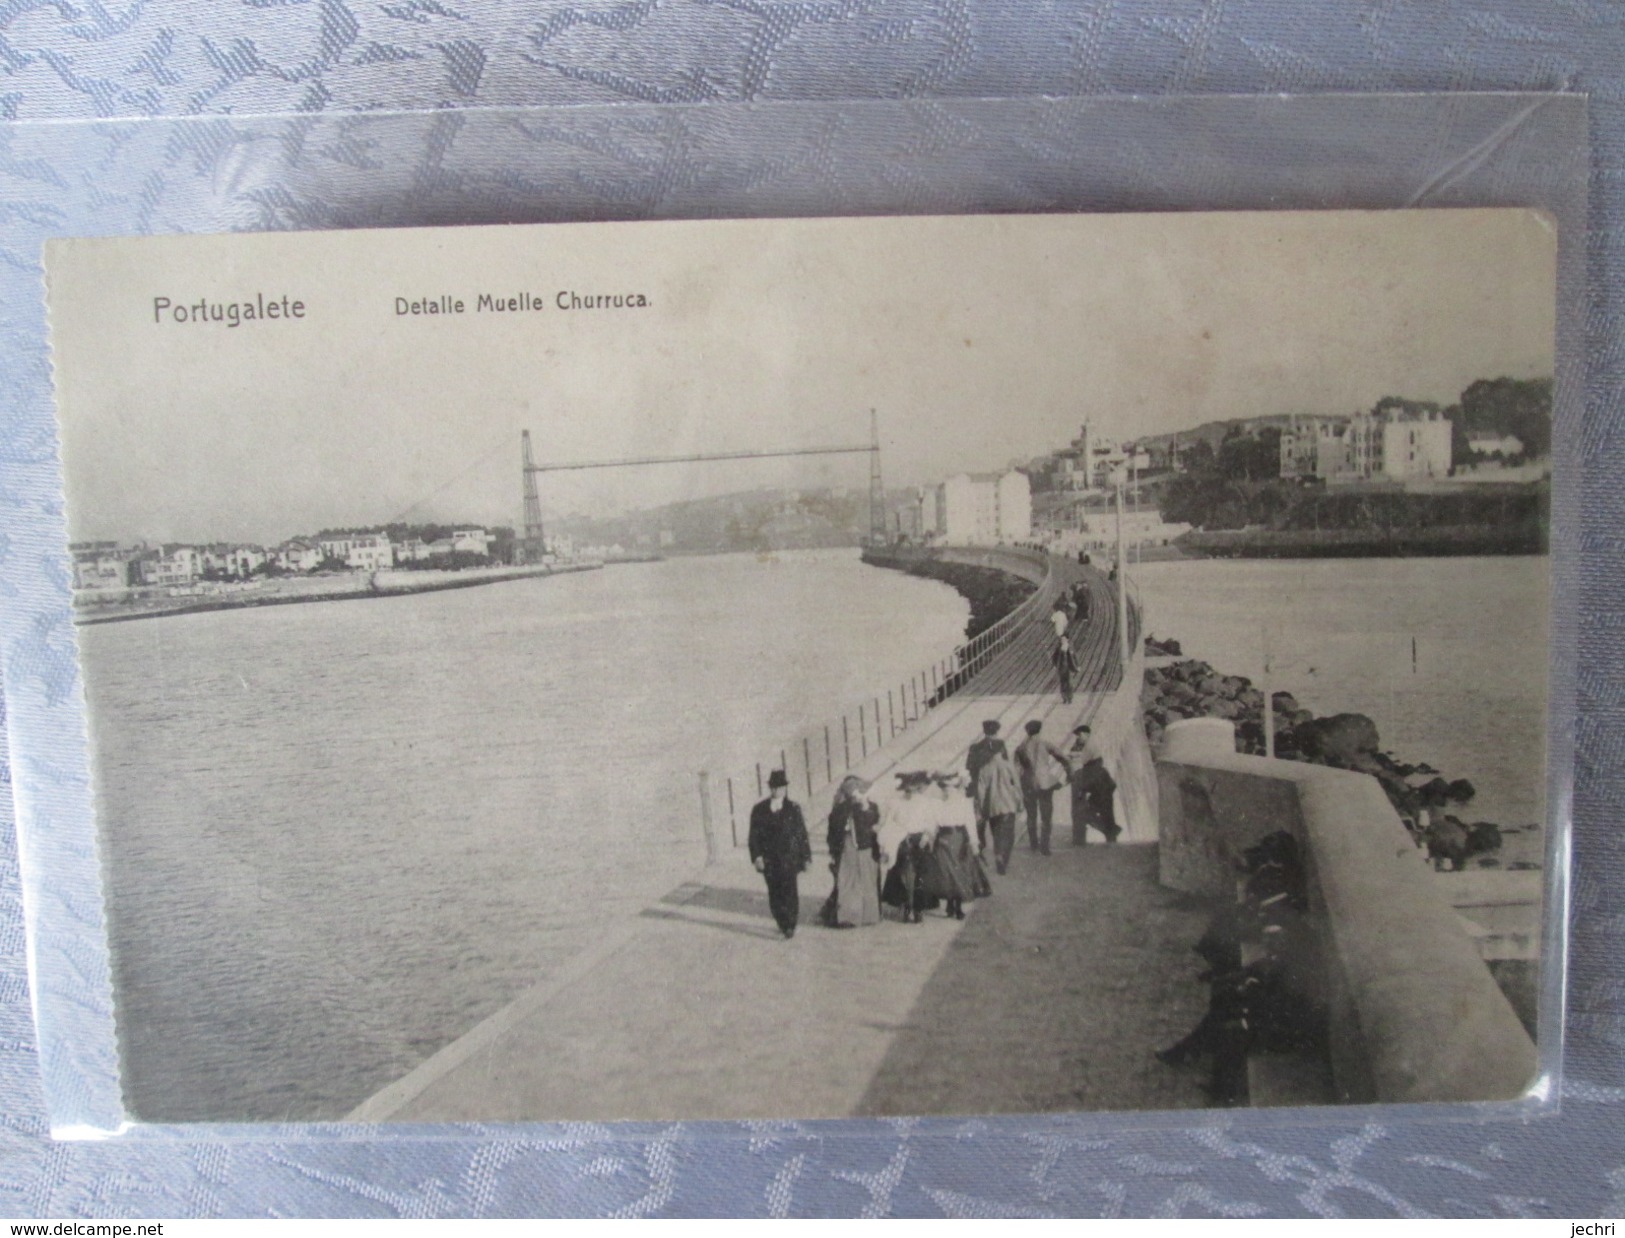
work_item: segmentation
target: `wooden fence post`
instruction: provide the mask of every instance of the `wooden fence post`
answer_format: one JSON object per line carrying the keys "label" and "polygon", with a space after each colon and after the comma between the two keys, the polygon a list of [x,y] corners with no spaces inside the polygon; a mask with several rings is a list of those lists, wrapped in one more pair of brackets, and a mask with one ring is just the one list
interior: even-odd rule
{"label": "wooden fence post", "polygon": [[711,798],[710,777],[709,771],[701,770],[698,775],[701,806],[702,826],[706,845],[707,865],[716,864],[718,857],[718,847],[714,829]]}

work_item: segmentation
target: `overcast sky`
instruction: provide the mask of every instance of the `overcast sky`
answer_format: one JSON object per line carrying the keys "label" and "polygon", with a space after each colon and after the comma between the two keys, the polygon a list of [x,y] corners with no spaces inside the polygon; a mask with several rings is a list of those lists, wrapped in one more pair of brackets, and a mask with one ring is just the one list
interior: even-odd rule
{"label": "overcast sky", "polygon": [[[1475,378],[1548,376],[1553,368],[1555,237],[1545,218],[1515,210],[633,223],[76,241],[53,246],[47,260],[73,537],[275,541],[328,526],[436,519],[520,523],[519,430],[531,429],[539,462],[866,442],[870,407],[879,411],[886,484],[920,484],[1059,448],[1087,418],[1110,437],[1172,431],[1215,419],[1279,413],[1354,413],[1388,394],[1449,403]],[[856,455],[542,475],[544,511],[599,513],[766,485],[867,485],[867,457]],[[256,296],[303,301],[305,317],[224,325],[154,320],[154,300],[256,303]],[[553,300],[567,293],[645,295],[644,309],[558,310]],[[542,312],[477,313],[480,292],[509,297],[528,291],[548,303]],[[462,315],[397,315],[397,299],[462,298]]]}

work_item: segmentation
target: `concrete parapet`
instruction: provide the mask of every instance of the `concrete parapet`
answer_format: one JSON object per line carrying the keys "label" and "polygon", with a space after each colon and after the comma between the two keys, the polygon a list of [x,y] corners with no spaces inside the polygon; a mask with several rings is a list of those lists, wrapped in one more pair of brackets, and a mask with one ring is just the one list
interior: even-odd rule
{"label": "concrete parapet", "polygon": [[1207,756],[1232,754],[1236,751],[1234,723],[1226,719],[1213,717],[1171,720],[1163,732],[1162,754],[1171,761],[1195,761]]}
{"label": "concrete parapet", "polygon": [[[1168,888],[1219,899],[1232,897],[1242,852],[1268,834],[1283,830],[1304,843],[1299,801],[1293,772],[1314,767],[1255,757],[1239,758],[1233,746],[1233,727],[1228,721],[1199,719],[1171,725],[1164,738],[1173,740],[1156,763],[1159,807],[1159,881]],[[1193,728],[1190,722],[1219,722],[1217,728]]]}
{"label": "concrete parapet", "polygon": [[1306,858],[1310,917],[1324,946],[1330,1008],[1332,1068],[1340,1101],[1397,1103],[1509,1100],[1522,1096],[1534,1082],[1537,1065],[1534,1043],[1480,956],[1479,947],[1452,907],[1374,777],[1352,771],[1232,753],[1158,761],[1162,882],[1174,888],[1228,898],[1234,891],[1234,861],[1244,847],[1278,829],[1295,835]]}

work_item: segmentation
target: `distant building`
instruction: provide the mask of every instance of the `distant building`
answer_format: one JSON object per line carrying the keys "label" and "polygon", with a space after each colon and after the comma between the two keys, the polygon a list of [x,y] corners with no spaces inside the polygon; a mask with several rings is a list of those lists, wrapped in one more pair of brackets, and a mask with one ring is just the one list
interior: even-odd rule
{"label": "distant building", "polygon": [[393,550],[389,537],[383,533],[372,532],[339,535],[320,539],[318,544],[324,557],[336,559],[357,570],[373,570],[392,567],[394,562]]}
{"label": "distant building", "polygon": [[453,531],[450,538],[454,552],[489,556],[494,535],[489,534],[484,528],[466,528]]}
{"label": "distant building", "polygon": [[226,556],[226,570],[234,576],[247,577],[267,563],[267,552],[260,546],[249,544],[238,544],[230,547]]}
{"label": "distant building", "polygon": [[276,547],[271,553],[272,560],[284,571],[301,573],[311,571],[321,562],[323,555],[321,549],[316,542],[306,538],[294,538]]}
{"label": "distant building", "polygon": [[[1132,556],[1134,546],[1167,544],[1191,529],[1190,523],[1164,523],[1158,509],[1154,505],[1127,508],[1121,518],[1124,541]],[[1062,549],[1113,553],[1116,545],[1117,517],[1113,507],[1092,508],[1087,512],[1081,531],[1067,534],[1059,543]]]}
{"label": "distant building", "polygon": [[116,542],[75,543],[71,548],[74,574],[74,588],[78,590],[126,588],[130,582],[130,556],[120,550]]}
{"label": "distant building", "polygon": [[1280,433],[1280,477],[1296,479],[1315,477],[1330,483],[1368,481],[1405,481],[1447,477],[1452,469],[1452,425],[1439,411],[1408,412],[1396,407],[1377,413],[1364,413],[1349,417],[1297,417]]}
{"label": "distant building", "polygon": [[934,494],[927,503],[928,489],[908,490],[904,496],[894,502],[888,514],[887,533],[892,540],[900,540],[913,543],[923,540],[930,530],[930,522],[925,518],[928,505],[934,517],[935,505]]}
{"label": "distant building", "polygon": [[1279,476],[1285,479],[1295,479],[1317,475],[1316,464],[1316,436],[1314,424],[1306,426],[1295,420],[1282,431],[1279,446]]}
{"label": "distant building", "polygon": [[1092,468],[1092,435],[1090,423],[1086,421],[1081,423],[1079,435],[1066,447],[1055,455],[1052,475],[1056,490],[1087,491],[1093,487]]}
{"label": "distant building", "polygon": [[1090,449],[1091,489],[1111,489],[1114,485],[1114,475],[1121,469],[1142,473],[1151,469],[1152,457],[1135,443],[1121,443],[1095,438]]}
{"label": "distant building", "polygon": [[1293,419],[1281,432],[1279,476],[1289,479],[1302,479],[1312,477],[1328,480],[1347,475],[1351,469],[1348,418],[1313,416]]}
{"label": "distant building", "polygon": [[1452,463],[1452,427],[1448,419],[1436,411],[1408,414],[1403,409],[1393,408],[1380,413],[1363,414],[1352,419],[1349,426],[1350,473],[1358,479],[1399,481],[1449,476]]}
{"label": "distant building", "polygon": [[960,545],[986,545],[1027,540],[1032,534],[1032,504],[1030,484],[1025,474],[1012,470],[1005,473],[959,474],[946,480],[936,488],[936,532],[946,543]]}
{"label": "distant building", "polygon": [[395,564],[419,562],[430,557],[430,546],[420,538],[413,538],[391,543]]}
{"label": "distant building", "polygon": [[1145,464],[1136,466],[1142,471],[1163,472],[1174,470],[1176,464],[1176,440],[1156,440],[1142,445],[1139,450]]}
{"label": "distant building", "polygon": [[1522,441],[1515,436],[1508,434],[1499,434],[1494,431],[1481,430],[1466,432],[1469,452],[1489,456],[1500,454],[1503,458],[1521,455],[1524,449]]}
{"label": "distant building", "polygon": [[190,545],[167,543],[159,548],[144,552],[134,560],[135,574],[139,584],[149,586],[167,586],[191,584],[199,579],[203,570],[202,556],[198,548]]}

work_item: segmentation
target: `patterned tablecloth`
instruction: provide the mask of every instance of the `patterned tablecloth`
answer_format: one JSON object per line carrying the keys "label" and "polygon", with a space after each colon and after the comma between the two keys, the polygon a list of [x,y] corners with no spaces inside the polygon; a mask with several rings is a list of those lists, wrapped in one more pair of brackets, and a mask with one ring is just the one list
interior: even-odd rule
{"label": "patterned tablecloth", "polygon": [[[20,877],[10,796],[0,799],[0,1213],[18,1217],[312,1215],[1309,1215],[1611,1216],[1625,1212],[1625,864],[1621,627],[1625,581],[1616,553],[1625,453],[1617,428],[1625,345],[1625,14],[1610,0],[1110,0],[1024,4],[995,0],[665,0],[511,3],[489,0],[311,0],[307,3],[124,0],[77,5],[21,1],[0,8],[0,371],[0,604],[12,613],[3,668],[13,723],[72,738],[76,678],[56,556],[49,376],[37,296],[41,239],[71,232],[333,226],[699,213],[729,200],[772,214],[820,183],[853,211],[946,200],[962,182],[969,203],[986,202],[1024,143],[1066,142],[1019,114],[978,113],[967,101],[983,97],[1265,92],[1559,90],[1589,93],[1592,143],[1586,315],[1585,564],[1580,595],[1573,953],[1561,1113],[1527,1122],[1332,1112],[1308,1121],[1215,1111],[1204,1121],[1089,1118],[503,1130],[396,1141],[317,1131],[317,1138],[51,1141],[26,969]],[[1248,165],[1246,133],[1177,169],[1160,164],[1129,121],[1110,130],[1119,185],[1139,185],[1150,203],[1173,182],[1219,206],[1254,202],[1235,176]],[[1448,124],[1412,142],[1420,201],[1458,181],[1518,132],[1519,120],[1475,146],[1453,147]],[[25,762],[0,769],[43,821],[82,802],[83,791],[31,745]],[[855,130],[906,117],[908,139],[864,165],[834,159]],[[569,177],[514,161],[493,175],[490,143],[572,152]],[[1079,194],[1032,176],[998,186],[1002,206],[1038,208]],[[484,109],[581,104],[667,105],[655,110],[505,116]],[[56,911],[95,922],[94,892],[68,885],[48,892]],[[143,117],[198,118],[159,126],[30,124]],[[58,1081],[109,1067],[57,1056],[46,1065]],[[731,142],[745,124],[778,125],[787,141]],[[863,100],[909,100],[904,112],[877,111]],[[443,108],[429,123],[393,110]]]}

